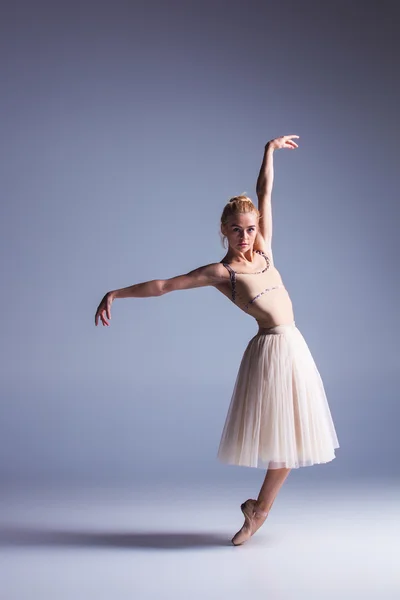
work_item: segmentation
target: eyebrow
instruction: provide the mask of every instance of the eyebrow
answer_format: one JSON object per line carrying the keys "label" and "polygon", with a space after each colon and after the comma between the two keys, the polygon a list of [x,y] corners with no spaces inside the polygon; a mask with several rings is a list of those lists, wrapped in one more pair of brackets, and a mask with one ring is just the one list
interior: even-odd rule
{"label": "eyebrow", "polygon": [[[232,224],[231,227],[238,227],[242,228],[240,225],[236,224]],[[255,227],[255,225],[251,225],[247,226],[247,228],[250,227]]]}

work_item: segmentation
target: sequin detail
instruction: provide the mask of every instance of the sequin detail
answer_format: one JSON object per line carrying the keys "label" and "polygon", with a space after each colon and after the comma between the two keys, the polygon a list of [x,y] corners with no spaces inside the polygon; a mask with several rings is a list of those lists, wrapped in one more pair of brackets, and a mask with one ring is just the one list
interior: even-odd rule
{"label": "sequin detail", "polygon": [[[252,273],[236,272],[230,265],[226,263],[221,263],[226,267],[229,272],[230,276],[232,292],[232,302],[236,303],[236,274],[252,275],[264,273],[270,266],[269,257],[263,252],[257,249],[256,252],[264,256],[266,262],[266,266],[263,270]],[[286,287],[282,284],[278,284],[278,285],[267,288],[258,294],[243,307],[244,310],[248,310],[248,307],[253,303],[261,296],[267,292],[276,289],[282,288]]]}
{"label": "sequin detail", "polygon": [[283,284],[279,284],[279,285],[268,288],[267,288],[261,292],[256,296],[249,302],[243,308],[247,310],[250,304],[251,304],[261,296],[265,293],[272,290],[282,288],[285,286]]}
{"label": "sequin detail", "polygon": [[232,300],[235,304],[236,298],[236,272],[226,263],[221,263],[228,269],[230,276],[232,291]]}
{"label": "sequin detail", "polygon": [[[237,272],[231,268],[231,266],[227,263],[221,263],[226,267],[229,272],[230,276],[232,291],[232,300],[235,304],[236,300],[236,274],[252,275],[264,273],[265,271],[269,269],[270,265],[270,261],[268,256],[263,252],[259,250],[254,251],[264,256],[266,262],[266,266],[263,270],[251,273]],[[254,298],[249,304],[255,300]],[[260,295],[264,293],[263,291]]]}
{"label": "sequin detail", "polygon": [[[263,252],[259,250],[255,250],[255,252],[263,256],[266,262],[266,267],[260,271],[254,272],[240,272],[234,271],[235,274],[252,275],[261,274],[268,270],[270,266],[270,261],[268,256]],[[227,263],[221,263],[225,265],[223,266],[228,266]]]}

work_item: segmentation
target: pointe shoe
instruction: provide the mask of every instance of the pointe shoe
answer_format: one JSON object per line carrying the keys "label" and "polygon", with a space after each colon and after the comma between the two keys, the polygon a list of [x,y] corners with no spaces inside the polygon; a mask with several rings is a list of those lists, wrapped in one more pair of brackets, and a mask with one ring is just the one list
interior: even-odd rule
{"label": "pointe shoe", "polygon": [[241,504],[241,509],[244,515],[245,519],[244,525],[242,527],[234,536],[231,541],[235,545],[241,545],[246,541],[259,529],[266,519],[268,515],[268,512],[262,511],[257,507],[257,501],[253,499],[249,499]]}

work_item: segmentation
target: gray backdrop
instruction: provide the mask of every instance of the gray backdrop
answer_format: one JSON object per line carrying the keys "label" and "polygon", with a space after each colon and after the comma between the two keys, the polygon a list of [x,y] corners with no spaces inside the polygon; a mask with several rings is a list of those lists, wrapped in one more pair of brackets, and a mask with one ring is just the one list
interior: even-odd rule
{"label": "gray backdrop", "polygon": [[43,2],[8,2],[1,18],[1,87],[2,285],[0,471],[2,482],[60,480],[133,481],[140,477],[174,478],[242,476],[247,469],[218,464],[216,453],[241,355],[257,324],[212,288],[175,292],[160,298],[116,300],[110,328],[94,327],[94,312],[104,292],[146,280],[171,277],[222,258],[224,252],[219,235],[219,216],[228,197],[245,192],[255,199],[255,184],[265,142],[276,135],[300,134],[299,150],[276,152],[273,205],[275,261],[294,302],[296,323],[308,342],[324,381],[341,446],[333,463],[299,471],[302,478],[399,476],[398,457],[398,242],[399,48],[395,2],[318,2],[300,1]]}

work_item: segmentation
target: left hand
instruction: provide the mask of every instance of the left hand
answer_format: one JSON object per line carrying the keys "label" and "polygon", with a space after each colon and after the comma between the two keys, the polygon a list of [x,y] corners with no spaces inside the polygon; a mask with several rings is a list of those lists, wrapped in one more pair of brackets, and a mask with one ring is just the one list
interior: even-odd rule
{"label": "left hand", "polygon": [[297,135],[286,135],[274,139],[269,141],[266,145],[274,149],[284,149],[282,148],[294,149],[298,148],[298,144],[292,140],[300,137]]}

